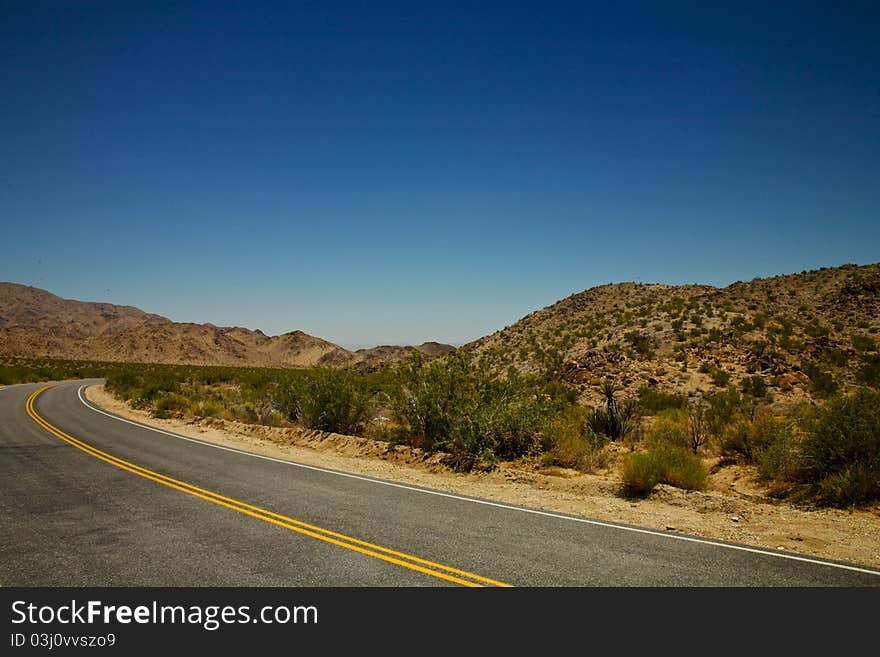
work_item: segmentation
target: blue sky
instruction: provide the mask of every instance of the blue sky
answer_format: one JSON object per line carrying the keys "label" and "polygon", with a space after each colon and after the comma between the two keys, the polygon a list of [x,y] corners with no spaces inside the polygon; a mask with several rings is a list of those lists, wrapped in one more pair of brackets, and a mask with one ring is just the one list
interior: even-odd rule
{"label": "blue sky", "polygon": [[0,279],[42,287],[64,297],[135,305],[177,320],[245,326],[273,334],[299,329],[348,346],[433,340],[461,343],[494,331],[547,304],[594,285],[622,281],[717,284],[838,264],[880,262],[880,47],[875,33],[880,11],[869,3],[492,3],[177,2],[6,2],[0,10],[0,243]]}

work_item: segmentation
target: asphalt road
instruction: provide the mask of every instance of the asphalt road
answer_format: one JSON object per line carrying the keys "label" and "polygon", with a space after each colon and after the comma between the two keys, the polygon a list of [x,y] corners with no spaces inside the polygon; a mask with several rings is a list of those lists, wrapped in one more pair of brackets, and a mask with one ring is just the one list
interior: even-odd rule
{"label": "asphalt road", "polygon": [[879,586],[880,574],[868,568],[808,559],[791,554],[758,551],[740,546],[496,504],[325,471],[218,448],[152,430],[93,410],[77,394],[86,381],[56,384],[35,397],[29,414],[28,399],[45,384],[28,384],[0,389],[0,586],[443,586],[454,585],[575,586]]}

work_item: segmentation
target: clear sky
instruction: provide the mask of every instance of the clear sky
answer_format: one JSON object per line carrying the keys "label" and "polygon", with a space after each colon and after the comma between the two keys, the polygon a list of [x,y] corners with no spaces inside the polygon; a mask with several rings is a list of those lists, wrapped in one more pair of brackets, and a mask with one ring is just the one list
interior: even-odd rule
{"label": "clear sky", "polygon": [[880,6],[876,3],[575,3],[189,2],[4,1],[0,15],[0,279],[37,286],[65,297],[135,305],[174,319],[258,328],[271,335],[297,329],[349,346],[434,340],[459,343],[490,333],[547,304],[594,285],[623,281],[717,284],[846,263],[880,262]]}

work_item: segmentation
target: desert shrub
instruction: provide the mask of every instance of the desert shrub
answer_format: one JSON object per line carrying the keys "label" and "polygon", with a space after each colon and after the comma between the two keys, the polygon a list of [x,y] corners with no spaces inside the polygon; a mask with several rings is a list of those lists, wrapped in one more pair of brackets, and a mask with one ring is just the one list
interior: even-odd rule
{"label": "desert shrub", "polygon": [[703,361],[700,365],[698,372],[705,374],[708,374],[714,385],[721,387],[725,387],[729,382],[731,374],[707,361]]}
{"label": "desert shrub", "polygon": [[740,417],[747,414],[748,406],[739,392],[735,388],[731,387],[726,390],[713,393],[706,398],[707,406],[705,413],[706,426],[710,434],[720,440],[724,435],[727,427]]}
{"label": "desert shrub", "polygon": [[827,336],[830,332],[829,328],[817,322],[812,322],[804,326],[804,332],[811,337],[816,338]]}
{"label": "desert shrub", "polygon": [[177,413],[186,413],[190,407],[190,402],[185,396],[174,393],[168,393],[158,397],[154,405],[153,416],[162,419],[166,419]]}
{"label": "desert shrub", "polygon": [[544,453],[542,459],[545,464],[577,469],[583,472],[590,472],[605,464],[602,449],[608,439],[591,431],[588,426],[586,409],[578,406],[572,406],[553,420],[544,433],[543,444]]}
{"label": "desert shrub", "polygon": [[122,399],[127,400],[131,398],[132,391],[136,389],[140,382],[140,378],[130,371],[123,371],[109,375],[106,380],[105,387],[109,390],[116,392]]}
{"label": "desert shrub", "polygon": [[204,399],[192,404],[190,408],[192,414],[198,417],[220,417],[224,411],[224,406],[220,401],[213,399]]}
{"label": "desert shrub", "polygon": [[767,386],[762,377],[758,375],[752,375],[754,376],[745,377],[741,384],[742,393],[758,399],[766,397],[767,391]]}
{"label": "desert shrub", "polygon": [[660,482],[688,490],[698,490],[705,487],[708,476],[708,470],[700,459],[684,448],[668,445],[666,446],[655,446],[644,452],[631,454],[624,462],[622,472],[624,491],[630,495],[646,495]]}
{"label": "desert shrub", "polygon": [[828,363],[834,366],[843,367],[847,365],[849,360],[849,355],[845,350],[830,347],[824,348],[821,353],[821,358]]}
{"label": "desert shrub", "polygon": [[640,411],[647,415],[654,415],[659,412],[668,409],[683,408],[687,405],[688,399],[685,394],[671,393],[658,390],[648,386],[644,386],[638,392],[638,403]]}
{"label": "desert shrub", "polygon": [[291,418],[312,429],[347,434],[358,434],[370,417],[371,400],[358,386],[354,375],[343,370],[321,367],[316,367],[309,371],[308,375],[288,384],[283,405]]}
{"label": "desert shrub", "polygon": [[655,420],[647,430],[645,435],[649,447],[664,447],[673,446],[687,449],[689,445],[688,414],[684,409],[669,409],[659,413]]}
{"label": "desert shrub", "polygon": [[810,378],[810,390],[815,396],[823,398],[828,397],[836,393],[838,389],[838,384],[830,373],[821,369],[819,366],[813,363],[808,363],[804,368],[804,373]]}
{"label": "desert shrub", "polygon": [[474,363],[464,355],[456,353],[445,359],[427,363],[416,353],[395,369],[395,384],[388,394],[388,405],[411,444],[418,444],[428,449],[447,452],[452,466],[460,470],[469,470],[482,461],[490,461],[496,458],[513,458],[523,455],[538,444],[540,430],[549,418],[572,398],[560,386],[521,376],[513,369],[504,376],[492,375],[483,365]]}
{"label": "desert shrub", "polygon": [[799,438],[793,423],[783,420],[779,420],[780,426],[768,436],[770,440],[766,442],[760,447],[754,450],[759,478],[764,481],[787,482],[795,481],[802,466]]}
{"label": "desert shrub", "polygon": [[720,368],[716,367],[711,370],[710,374],[713,384],[719,387],[725,387],[729,382],[731,377],[730,373]]}
{"label": "desert shrub", "polygon": [[710,433],[708,427],[708,422],[706,416],[706,407],[701,403],[696,403],[689,406],[687,412],[688,444],[693,454],[697,455],[700,448],[708,442]]}
{"label": "desert shrub", "polygon": [[733,423],[729,425],[723,435],[721,446],[723,454],[731,456],[735,455],[740,457],[747,463],[754,463],[762,452],[775,443],[785,440],[789,433],[789,428],[786,422],[766,413],[761,413],[752,418],[742,416]]}
{"label": "desert shrub", "polygon": [[625,334],[624,338],[638,355],[648,359],[653,359],[653,347],[652,340],[647,336],[637,331],[630,331]]}
{"label": "desert shrub", "polygon": [[803,467],[799,477],[813,487],[820,500],[833,505],[842,506],[864,503],[880,498],[880,392],[868,389],[862,389],[853,395],[835,397],[809,421],[803,444]]}
{"label": "desert shrub", "polygon": [[624,491],[626,495],[643,496],[649,494],[661,480],[661,468],[657,458],[652,454],[647,452],[630,455],[624,462],[621,475],[623,481]]}
{"label": "desert shrub", "polygon": [[877,388],[880,388],[880,356],[870,356],[865,361],[863,365],[857,373],[857,379],[863,384]]}

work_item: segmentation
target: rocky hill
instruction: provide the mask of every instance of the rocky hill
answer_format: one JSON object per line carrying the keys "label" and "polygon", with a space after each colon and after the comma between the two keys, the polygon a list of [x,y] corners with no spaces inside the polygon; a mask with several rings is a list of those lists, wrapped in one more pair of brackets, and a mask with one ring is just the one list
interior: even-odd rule
{"label": "rocky hill", "polygon": [[524,371],[549,370],[578,387],[587,400],[598,401],[598,385],[605,378],[612,379],[630,395],[645,387],[696,395],[732,385],[766,391],[776,401],[802,401],[830,394],[834,389],[877,378],[880,367],[880,264],[861,266],[849,265],[733,284],[724,288],[699,285],[679,286],[627,283],[600,286],[578,293],[529,315],[514,324],[461,348],[479,356],[490,356],[497,367],[514,366]]}
{"label": "rocky hill", "polygon": [[402,346],[382,345],[368,349],[361,349],[354,352],[353,357],[353,365],[360,371],[374,371],[389,363],[397,362],[406,358],[411,354],[416,352],[420,354],[427,360],[440,357],[455,351],[455,347],[450,345],[436,342],[426,342],[417,346]]}
{"label": "rocky hill", "polygon": [[234,365],[268,367],[351,366],[370,370],[404,357],[416,349],[430,358],[455,348],[430,342],[418,347],[385,346],[351,352],[335,344],[300,331],[293,331],[276,336],[267,336],[260,331],[237,327],[220,327],[209,324],[180,323],[133,307],[63,299],[44,290],[11,283],[0,283],[0,355],[110,361],[211,365]]}

